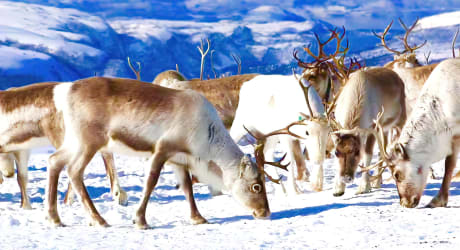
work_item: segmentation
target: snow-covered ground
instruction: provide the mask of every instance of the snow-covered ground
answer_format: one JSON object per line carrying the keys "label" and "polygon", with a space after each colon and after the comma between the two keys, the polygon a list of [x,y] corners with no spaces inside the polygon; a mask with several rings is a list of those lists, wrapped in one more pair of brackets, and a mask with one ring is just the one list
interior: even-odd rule
{"label": "snow-covered ground", "polygon": [[[422,205],[427,204],[440,187],[441,179],[429,180],[425,193],[418,208],[410,209],[400,207],[397,191],[393,181],[386,182],[382,188],[363,195],[355,195],[357,184],[349,185],[343,197],[332,197],[332,187],[335,159],[326,160],[325,180],[325,190],[317,193],[309,191],[308,184],[304,188],[305,194],[285,196],[277,184],[267,183],[268,195],[272,215],[270,220],[256,220],[242,207],[228,195],[211,197],[207,187],[201,184],[195,184],[194,189],[198,206],[202,214],[211,224],[192,225],[189,220],[189,208],[181,191],[175,189],[176,182],[171,169],[164,169],[147,209],[147,222],[154,228],[144,231],[136,229],[132,221],[142,193],[145,159],[115,156],[122,186],[127,190],[129,197],[128,207],[122,207],[114,203],[109,192],[109,186],[101,159],[97,156],[87,168],[85,182],[96,207],[111,226],[110,228],[96,228],[88,226],[88,220],[81,204],[77,202],[70,206],[62,204],[68,181],[66,174],[62,173],[59,185],[59,210],[62,221],[68,226],[63,228],[50,228],[44,219],[43,203],[46,180],[46,161],[48,153],[42,150],[34,153],[29,163],[30,175],[28,190],[34,210],[26,211],[19,208],[20,198],[19,188],[14,178],[8,179],[0,186],[0,249],[44,248],[49,249],[233,249],[259,249],[264,248],[287,249],[414,249],[457,249],[460,245],[460,226],[458,213],[460,208],[460,183],[453,183],[450,190],[451,194],[447,208],[423,209]],[[442,162],[434,165],[436,175],[442,178],[443,166]]]}

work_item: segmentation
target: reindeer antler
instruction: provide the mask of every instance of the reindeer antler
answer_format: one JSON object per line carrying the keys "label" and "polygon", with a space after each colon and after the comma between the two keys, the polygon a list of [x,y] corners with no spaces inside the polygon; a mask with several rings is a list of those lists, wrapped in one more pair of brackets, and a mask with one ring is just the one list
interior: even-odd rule
{"label": "reindeer antler", "polygon": [[397,55],[400,55],[408,51],[407,50],[407,49],[401,52],[398,51],[390,48],[387,45],[385,40],[385,36],[386,36],[393,23],[393,19],[388,26],[385,29],[381,36],[379,35],[374,31],[372,31],[375,36],[379,38],[380,38],[381,42],[381,46],[382,46],[388,50],[389,51]]}
{"label": "reindeer antler", "polygon": [[456,57],[455,52],[455,45],[456,41],[460,28],[458,28],[452,41],[452,54],[454,59]]}
{"label": "reindeer antler", "polygon": [[140,74],[141,70],[141,66],[140,62],[136,62],[137,66],[138,66],[138,70],[135,69],[131,62],[129,57],[127,57],[128,64],[129,66],[136,76],[136,79],[140,81],[141,79]]}
{"label": "reindeer antler", "polygon": [[204,44],[202,39],[200,42],[200,46],[197,46],[198,49],[201,55],[201,61],[200,76],[200,80],[204,79],[203,78],[204,64],[204,59],[207,54],[209,51],[211,44],[210,46],[210,41],[207,37],[206,39],[208,46],[205,52],[204,48]]}
{"label": "reindeer antler", "polygon": [[238,68],[237,74],[240,75],[241,73],[241,68],[242,62],[240,57],[233,53],[231,54],[234,60],[237,64]]}
{"label": "reindeer antler", "polygon": [[297,121],[290,124],[284,128],[273,131],[267,134],[262,134],[256,131],[251,131],[244,126],[244,128],[250,135],[256,139],[256,143],[254,146],[254,153],[259,170],[265,175],[266,175],[269,180],[274,182],[280,185],[280,179],[276,179],[271,176],[265,172],[264,167],[265,164],[271,165],[282,169],[287,171],[287,166],[291,163],[284,164],[280,163],[286,158],[286,153],[280,160],[273,162],[269,162],[265,161],[265,157],[263,151],[264,151],[265,143],[268,137],[275,135],[279,135],[284,134],[292,136],[299,139],[303,139],[303,137],[297,135],[290,131],[291,127],[297,125],[306,125],[302,122],[305,120],[300,120],[302,121]]}
{"label": "reindeer antler", "polygon": [[425,40],[422,44],[418,46],[414,45],[414,47],[410,47],[408,43],[407,39],[410,33],[415,27],[417,23],[419,20],[419,18],[416,19],[416,20],[410,28],[407,28],[407,27],[404,23],[401,18],[398,18],[399,21],[401,25],[405,30],[406,32],[404,36],[403,41],[405,47],[408,52],[412,53],[416,50],[424,46],[427,42],[427,40]]}

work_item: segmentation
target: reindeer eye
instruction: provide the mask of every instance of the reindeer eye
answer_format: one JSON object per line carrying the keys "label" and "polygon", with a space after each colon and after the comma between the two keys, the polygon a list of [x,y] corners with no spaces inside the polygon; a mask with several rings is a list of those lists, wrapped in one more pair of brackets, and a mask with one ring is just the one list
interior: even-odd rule
{"label": "reindeer eye", "polygon": [[262,187],[261,185],[256,183],[257,184],[253,184],[251,187],[251,191],[255,193],[260,193],[262,191]]}
{"label": "reindeer eye", "polygon": [[309,132],[307,131],[304,133],[308,136],[309,136]]}
{"label": "reindeer eye", "polygon": [[393,175],[394,178],[396,182],[401,182],[402,180],[402,175],[400,171],[396,171]]}

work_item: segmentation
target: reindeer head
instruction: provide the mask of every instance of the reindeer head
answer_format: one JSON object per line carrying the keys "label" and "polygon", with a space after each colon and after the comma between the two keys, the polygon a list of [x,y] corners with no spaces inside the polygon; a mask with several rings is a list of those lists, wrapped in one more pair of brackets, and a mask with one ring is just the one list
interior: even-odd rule
{"label": "reindeer head", "polygon": [[350,130],[344,130],[337,125],[340,130],[333,133],[333,139],[336,149],[335,153],[339,163],[339,168],[340,178],[346,183],[352,181],[358,165],[363,141],[362,139],[370,135],[372,135],[377,141],[380,152],[380,160],[374,165],[361,169],[361,171],[368,171],[379,166],[379,175],[381,175],[384,169],[383,164],[389,162],[389,157],[386,151],[386,147],[383,130],[381,123],[384,111],[382,106],[382,111],[378,113],[376,118],[374,121],[374,128],[361,128],[357,127]]}
{"label": "reindeer head", "polygon": [[243,205],[252,211],[253,216],[256,218],[265,218],[269,217],[271,213],[269,207],[265,187],[264,176],[262,172],[260,172],[258,166],[250,160],[249,156],[244,156],[241,160],[239,167],[239,175],[233,184],[231,190],[233,197]]}
{"label": "reindeer head", "polygon": [[[318,93],[322,99],[326,99],[327,92],[331,87],[331,74],[336,73],[331,71],[331,65],[330,61],[335,59],[335,57],[341,54],[345,55],[348,50],[348,40],[346,47],[342,49],[341,43],[344,38],[345,34],[345,28],[343,28],[343,32],[341,35],[337,33],[337,29],[331,30],[331,34],[329,38],[325,41],[321,42],[318,35],[315,32],[315,36],[318,44],[318,55],[316,55],[311,51],[309,47],[304,47],[304,51],[306,51],[310,56],[314,58],[314,61],[309,63],[304,62],[298,58],[298,52],[294,51],[293,55],[297,62],[299,67],[304,68],[301,78],[302,78],[315,88]],[[334,39],[337,41],[336,47],[336,51],[332,54],[326,55],[324,51],[324,47]]]}
{"label": "reindeer head", "polygon": [[354,177],[360,158],[361,139],[358,131],[342,131],[333,133],[333,139],[335,146],[335,154],[337,158],[339,165],[339,175],[343,182],[348,183],[353,182]]}
{"label": "reindeer head", "polygon": [[389,167],[396,184],[400,199],[401,206],[412,208],[417,206],[423,193],[427,180],[429,170],[429,166],[422,162],[416,162],[415,159],[410,159],[405,147],[402,143],[398,142],[391,147],[389,156],[390,162]]}

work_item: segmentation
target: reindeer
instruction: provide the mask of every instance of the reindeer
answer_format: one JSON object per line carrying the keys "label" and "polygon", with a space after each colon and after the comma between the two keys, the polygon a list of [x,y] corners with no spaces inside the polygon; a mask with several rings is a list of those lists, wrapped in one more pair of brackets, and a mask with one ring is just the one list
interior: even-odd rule
{"label": "reindeer", "polygon": [[[260,75],[245,83],[242,87],[240,93],[240,99],[236,113],[230,132],[233,139],[238,142],[248,133],[243,126],[256,129],[263,133],[267,133],[301,118],[305,120],[306,126],[300,131],[295,131],[295,134],[304,137],[305,144],[311,161],[317,166],[312,183],[313,190],[322,191],[323,181],[322,164],[325,158],[327,140],[330,129],[325,110],[320,98],[314,88],[303,89],[303,84],[293,76],[271,75]],[[295,138],[292,136],[280,136],[277,138],[271,138],[267,144],[266,149],[273,148],[273,143],[280,141],[288,151],[289,158],[294,159],[295,163],[291,163],[289,167],[291,174],[288,181],[288,193],[301,193],[295,181],[307,179],[309,174],[306,170],[305,161],[301,151],[299,138]],[[295,170],[297,166],[297,178],[295,175]]]}
{"label": "reindeer", "polygon": [[[6,177],[12,177],[14,174],[14,164],[16,161],[17,169],[17,178],[21,193],[21,207],[24,209],[31,209],[30,201],[27,193],[28,171],[27,165],[30,153],[28,152],[32,148],[52,145],[55,147],[59,147],[62,141],[62,130],[60,116],[54,113],[57,111],[52,99],[52,90],[58,83],[52,82],[31,85],[0,92],[0,119],[2,120],[0,130],[0,147],[3,151],[8,153],[0,153],[0,168]],[[120,205],[127,205],[127,193],[120,187],[117,175],[112,174],[116,171],[112,154],[102,154],[108,176],[110,177],[111,188],[111,192],[114,198]],[[67,204],[71,202],[72,193],[70,185],[65,200]],[[11,144],[9,149],[4,147],[5,144]]]}
{"label": "reindeer", "polygon": [[[345,185],[353,180],[359,161],[363,162],[365,168],[369,166],[372,158],[373,148],[376,138],[375,133],[372,132],[376,125],[372,122],[383,108],[385,111],[381,119],[383,132],[388,132],[393,126],[402,127],[406,119],[404,84],[395,72],[385,68],[375,67],[377,68],[367,68],[359,70],[351,74],[350,77],[342,88],[336,102],[335,113],[336,122],[335,126],[340,130],[333,132],[333,138],[336,148],[335,152],[339,166],[335,181],[334,196],[340,196],[344,194],[345,190]],[[370,183],[370,177],[368,171],[363,171],[362,178],[357,193],[360,194],[370,192],[371,188]]]}
{"label": "reindeer", "polygon": [[402,129],[400,138],[392,146],[387,159],[390,161],[390,169],[395,180],[400,198],[400,204],[405,207],[412,208],[418,205],[427,181],[430,165],[445,158],[445,171],[443,181],[439,192],[426,207],[446,207],[448,200],[449,188],[454,168],[455,168],[460,147],[460,101],[458,97],[460,90],[460,59],[449,59],[442,62],[435,68],[422,89],[420,95],[408,120]]}
{"label": "reindeer", "polygon": [[[110,78],[95,77],[72,82],[63,83],[50,87],[48,92],[57,108],[56,113],[62,119],[61,128],[66,128],[50,134],[56,137],[61,131],[63,140],[55,153],[50,156],[49,161],[46,207],[49,222],[58,226],[62,224],[57,211],[57,182],[61,171],[65,165],[72,184],[80,197],[85,208],[90,215],[92,225],[107,226],[106,221],[101,217],[91,201],[83,182],[83,173],[86,166],[97,151],[108,153],[115,151],[138,155],[151,155],[149,160],[150,170],[147,176],[142,201],[137,211],[135,221],[138,227],[144,229],[148,227],[145,218],[145,213],[150,195],[156,185],[163,163],[177,153],[190,154],[201,161],[213,161],[221,168],[224,185],[230,190],[236,199],[252,211],[255,218],[267,218],[270,214],[262,175],[248,157],[244,155],[228,134],[214,107],[202,96],[192,91],[183,91],[170,89],[133,80]],[[199,212],[194,201],[190,178],[186,169],[181,169],[182,186],[191,209],[191,220],[196,223],[205,223],[206,221]],[[14,144],[4,143],[0,152],[15,150]]]}
{"label": "reindeer", "polygon": [[410,114],[424,83],[433,70],[438,64],[422,65],[419,62],[416,57],[415,51],[425,45],[426,41],[419,45],[410,46],[407,40],[409,35],[415,27],[418,21],[418,19],[408,28],[404,23],[400,17],[399,21],[401,25],[405,30],[405,34],[402,40],[405,48],[403,51],[392,49],[386,44],[385,37],[392,25],[393,21],[386,27],[382,35],[378,35],[377,33],[373,32],[375,36],[379,38],[383,47],[394,54],[394,60],[384,65],[384,67],[395,71],[403,81],[405,86],[406,104],[406,111],[408,115]]}

